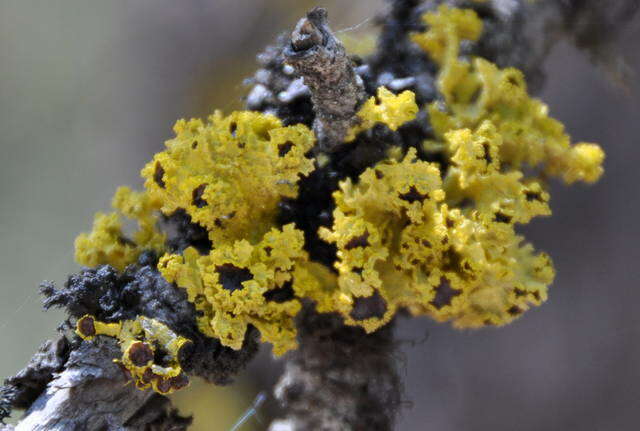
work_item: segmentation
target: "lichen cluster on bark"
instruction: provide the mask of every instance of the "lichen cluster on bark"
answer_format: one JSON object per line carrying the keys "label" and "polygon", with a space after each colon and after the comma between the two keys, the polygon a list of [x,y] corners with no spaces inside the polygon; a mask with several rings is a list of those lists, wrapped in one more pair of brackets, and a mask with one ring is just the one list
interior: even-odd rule
{"label": "lichen cluster on bark", "polygon": [[[446,1],[391,0],[385,14],[377,18],[380,33],[377,50],[365,59],[350,56],[328,25],[326,10],[316,8],[298,22],[290,36],[282,37],[257,57],[261,68],[248,81],[247,109],[277,116],[277,121],[259,119],[260,126],[249,133],[251,146],[265,130],[277,130],[283,137],[272,157],[273,166],[281,167],[278,186],[283,193],[271,202],[276,216],[265,215],[262,232],[268,243],[270,228],[296,224],[310,261],[332,268],[338,255],[338,244],[321,239],[317,230],[333,228],[336,206],[334,195],[345,181],[357,181],[365,171],[385,159],[395,147],[443,167],[450,163],[440,154],[425,154],[422,144],[436,134],[426,108],[414,113],[417,119],[395,126],[378,124],[344,144],[350,132],[363,123],[357,112],[373,97],[372,110],[381,103],[378,88],[383,86],[397,93],[410,90],[418,107],[443,98],[438,86],[438,66],[415,42],[411,35],[426,31],[422,16],[442,4],[475,9],[485,28],[477,43],[461,43],[461,57],[481,56],[502,68],[515,67],[521,69],[532,92],[543,84],[542,63],[554,43],[566,36],[605,66],[619,61],[612,48],[623,23],[639,8],[634,0],[606,4],[593,0],[530,0]],[[191,421],[179,415],[164,395],[125,384],[131,372],[115,361],[123,355],[113,337],[98,337],[86,343],[68,330],[86,315],[96,322],[132,321],[142,316],[155,319],[176,335],[190,340],[178,355],[184,375],[199,376],[214,384],[227,384],[255,355],[261,316],[238,328],[235,314],[212,329],[202,324],[214,301],[204,302],[198,281],[180,287],[180,269],[189,264],[182,255],[205,255],[213,249],[212,239],[220,243],[229,240],[222,227],[246,207],[212,220],[208,230],[196,222],[211,195],[199,185],[185,196],[196,209],[190,212],[180,209],[153,217],[146,210],[158,204],[155,199],[173,192],[166,167],[184,155],[182,146],[196,150],[199,143],[174,142],[173,149],[147,168],[146,177],[155,194],[140,197],[127,191],[120,193],[119,211],[138,216],[142,248],[127,238],[117,236],[112,253],[123,265],[97,265],[104,257],[90,248],[96,238],[84,237],[83,259],[97,264],[71,276],[63,288],[42,283],[45,307],[64,307],[70,319],[61,325],[62,337],[44,344],[24,370],[6,380],[0,394],[0,419],[16,408],[26,412],[17,426],[0,426],[0,430],[183,430]],[[285,409],[283,415],[272,423],[270,431],[392,429],[402,400],[402,383],[394,360],[393,315],[389,315],[381,328],[368,334],[364,327],[344,325],[345,316],[336,312],[320,314],[309,298],[302,298],[299,309],[283,311],[281,304],[291,299],[295,289],[276,277],[284,267],[274,264],[272,289],[260,301],[288,318],[295,314],[295,328],[289,328],[287,349],[297,345],[286,357],[286,369],[274,393]],[[389,307],[378,292],[351,304],[346,320],[382,319]],[[208,133],[224,133],[230,146],[244,133],[242,118],[214,116]],[[213,264],[220,284],[252,281],[253,276],[232,263]],[[304,164],[280,163],[292,148],[323,159],[313,170]],[[429,303],[437,308],[450,303],[457,292],[446,284]],[[176,256],[164,273],[176,276],[171,284],[158,268],[159,250]],[[287,127],[298,124],[306,125],[318,138],[314,148],[307,148],[309,134],[302,129],[295,133]],[[119,227],[117,217],[103,217],[100,233],[112,233]],[[367,232],[342,249],[369,246]],[[415,188],[402,196],[411,203],[425,197]],[[228,338],[213,338],[208,332],[230,327]],[[201,126],[180,122],[181,133],[188,134]],[[271,246],[259,251],[252,250],[267,261]],[[288,176],[306,175],[293,187]],[[161,366],[167,358],[150,358],[152,365]],[[266,333],[274,328],[266,323],[260,330]],[[296,234],[282,231],[287,241]],[[153,352],[162,352],[161,347],[149,345]],[[145,375],[137,383],[146,388]],[[274,341],[283,337],[275,330]],[[523,310],[511,308],[517,315]]]}

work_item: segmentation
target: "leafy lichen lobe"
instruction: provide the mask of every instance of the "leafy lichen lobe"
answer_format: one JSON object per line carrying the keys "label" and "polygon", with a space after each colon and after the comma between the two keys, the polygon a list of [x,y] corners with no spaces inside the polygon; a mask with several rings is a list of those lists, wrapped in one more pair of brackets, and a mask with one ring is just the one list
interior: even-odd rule
{"label": "leafy lichen lobe", "polygon": [[[601,176],[604,154],[598,145],[587,143],[572,144],[561,123],[549,116],[545,104],[528,95],[523,75],[514,68],[501,69],[485,59],[459,55],[462,41],[476,42],[482,33],[482,22],[474,11],[442,7],[423,16],[426,31],[413,33],[412,40],[438,68],[435,84],[440,99],[426,102],[411,90],[393,91],[381,85],[360,108],[355,125],[346,133],[343,150],[311,156],[317,138],[307,126],[259,112],[214,113],[207,121],[181,120],[175,126],[176,134],[143,170],[145,189],[141,194],[120,188],[113,203],[119,213],[138,221],[139,229],[130,240],[123,232],[119,214],[97,215],[93,233],[80,235],[76,243],[77,260],[87,265],[109,264],[122,270],[146,249],[161,254],[157,267],[166,280],[184,291],[195,312],[194,320],[199,333],[233,349],[241,349],[252,327],[280,354],[297,347],[295,318],[305,302],[312,301],[320,313],[339,313],[347,324],[374,331],[389,322],[400,308],[463,328],[508,324],[529,308],[544,302],[555,273],[549,256],[538,252],[516,232],[516,226],[550,214],[547,177],[556,176],[568,183],[596,181]],[[88,315],[78,322],[78,331],[85,339],[100,334],[118,337],[124,350],[122,363],[142,387],[148,383],[161,392],[160,382],[180,375],[178,349],[189,340],[150,316],[136,316],[105,324]],[[159,220],[179,217],[199,229],[199,241],[172,248]],[[160,373],[154,358],[159,342],[170,361]],[[146,382],[147,368],[160,377]],[[284,223],[283,211],[297,213]],[[374,142],[375,156],[364,155]]]}

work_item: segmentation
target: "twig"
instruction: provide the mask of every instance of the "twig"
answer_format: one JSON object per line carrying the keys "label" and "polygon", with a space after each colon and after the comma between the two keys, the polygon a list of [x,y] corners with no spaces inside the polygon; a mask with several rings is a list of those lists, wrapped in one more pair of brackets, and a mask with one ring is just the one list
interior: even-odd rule
{"label": "twig", "polygon": [[[434,98],[433,70],[425,56],[416,56],[407,34],[420,28],[419,14],[443,2],[481,9],[485,25],[483,38],[473,51],[503,66],[519,66],[537,87],[542,81],[541,65],[553,44],[564,34],[602,63],[613,62],[610,47],[623,27],[621,17],[628,20],[638,8],[637,0],[602,2],[598,0],[491,0],[485,4],[460,0],[394,0],[383,24],[378,52],[355,71],[349,56],[328,27],[326,10],[316,8],[300,21],[284,49],[272,48],[262,57],[263,69],[247,102],[250,108],[277,113],[286,124],[301,122],[312,124],[319,140],[316,152],[333,152],[332,163],[300,188],[309,206],[309,196],[324,204],[337,184],[336,168],[349,156],[347,175],[353,175],[381,150],[376,137],[354,144],[361,149],[340,153],[339,144],[355,120],[355,115],[363,99],[388,78],[411,83],[421,104]],[[298,430],[391,429],[400,404],[401,384],[394,366],[394,342],[390,325],[368,336],[361,329],[345,327],[337,316],[318,316],[309,306],[299,315],[300,349],[291,354],[275,394],[288,409],[286,417],[272,424],[271,431]],[[27,409],[18,426],[0,425],[0,431],[17,430],[183,430],[190,421],[175,414],[166,398],[125,384],[127,380],[112,360],[121,354],[114,340],[100,337],[96,341],[74,344],[63,339],[45,344],[23,371],[8,381],[0,396],[0,418],[9,407]],[[212,339],[206,339],[194,329],[192,304],[177,295],[160,276],[142,264],[131,277],[140,277],[140,310],[116,310],[119,314],[147,315],[158,318],[199,340],[186,362],[186,371],[222,382],[245,365],[255,351],[255,337],[250,337],[248,349],[240,353],[226,352]],[[86,312],[101,313],[102,299],[118,294],[122,281],[103,269],[85,271],[67,289],[57,293],[48,287],[50,304],[67,306],[72,318]],[[175,248],[196,244],[202,235],[188,220],[183,220]],[[331,249],[326,247],[309,254],[318,260],[332,262]],[[306,89],[294,80],[293,71],[302,77],[311,94],[312,107]],[[331,223],[331,215],[321,211],[314,215],[324,224]],[[407,140],[408,134],[385,135],[384,139]],[[421,142],[423,131],[413,130],[413,139]],[[293,69],[282,67],[282,56]]]}
{"label": "twig", "polygon": [[300,20],[292,34],[290,44],[284,50],[285,61],[292,66],[304,79],[304,83],[310,88],[315,114],[314,130],[319,143],[318,150],[323,151],[333,151],[342,141],[348,130],[354,123],[357,109],[366,96],[361,79],[355,72],[343,46],[331,31],[327,23],[327,13],[325,9],[317,8],[309,12],[306,18]]}
{"label": "twig", "polygon": [[[128,383],[122,371],[112,360],[120,353],[114,339],[99,336],[95,341],[83,343],[70,353],[60,370],[52,375],[53,379],[47,383],[43,393],[33,401],[18,425],[14,427],[6,426],[0,430],[31,431],[104,430],[135,430],[139,429],[184,431],[190,423],[190,419],[181,417],[171,410],[169,400],[150,391],[141,391]],[[41,360],[33,362],[24,370],[7,383],[23,387],[30,384],[35,386],[39,383],[35,377],[46,377],[47,372],[59,368],[59,362],[65,359],[66,350],[70,347],[64,338],[54,342],[46,342],[36,356]]]}

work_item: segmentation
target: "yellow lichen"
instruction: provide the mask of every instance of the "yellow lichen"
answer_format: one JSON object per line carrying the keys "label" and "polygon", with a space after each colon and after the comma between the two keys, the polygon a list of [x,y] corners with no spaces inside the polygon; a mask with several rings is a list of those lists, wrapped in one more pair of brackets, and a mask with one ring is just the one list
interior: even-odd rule
{"label": "yellow lichen", "polygon": [[[197,325],[204,334],[218,338],[223,345],[238,349],[242,346],[247,325],[251,324],[261,332],[263,340],[273,343],[275,353],[279,354],[295,346],[295,330],[293,319],[301,304],[292,296],[281,302],[276,291],[294,289],[298,283],[296,273],[303,270],[295,265],[306,261],[306,253],[302,251],[303,235],[291,225],[274,230],[279,201],[284,197],[297,197],[297,183],[301,175],[306,175],[313,170],[313,161],[303,156],[314,144],[314,134],[303,125],[283,127],[277,117],[251,112],[236,112],[227,117],[217,113],[210,117],[209,125],[196,120],[178,122],[175,128],[177,137],[167,143],[167,151],[158,154],[142,171],[148,193],[161,202],[161,211],[168,215],[181,209],[191,216],[192,221],[206,228],[214,248],[208,256],[202,256],[193,248],[186,249],[182,255],[167,255],[161,258],[159,267],[166,279],[186,289],[200,314]],[[277,299],[268,300],[273,293]]]}
{"label": "yellow lichen", "polygon": [[[401,162],[390,159],[366,170],[355,185],[349,180],[342,183],[335,197],[337,205],[332,229],[321,229],[320,236],[338,246],[338,284],[342,301],[334,306],[342,313],[347,323],[362,326],[370,332],[387,323],[399,308],[405,307],[415,314],[427,314],[440,321],[452,320],[457,327],[477,327],[488,324],[500,325],[510,322],[532,304],[538,305],[546,299],[546,286],[554,279],[550,260],[543,254],[534,254],[531,245],[521,245],[522,238],[515,234],[513,224],[548,211],[545,202],[528,202],[526,193],[530,189],[517,182],[518,175],[505,174],[483,167],[488,173],[481,172],[477,169],[467,172],[467,183],[460,182],[461,174],[447,180],[458,184],[451,187],[442,183],[437,165],[417,160],[415,150],[411,150]],[[464,133],[450,138],[457,140],[458,150],[463,147],[471,148],[489,132],[483,130],[476,134]],[[465,198],[477,199],[477,204],[466,209],[450,208],[448,202],[458,201]],[[450,188],[455,191],[450,198],[448,192]],[[540,200],[547,196],[540,192]]]}
{"label": "yellow lichen", "polygon": [[215,248],[209,255],[200,256],[194,248],[187,248],[182,255],[164,255],[158,266],[164,277],[187,290],[189,301],[193,302],[200,313],[197,324],[202,333],[219,338],[222,344],[237,349],[241,348],[248,325],[252,325],[260,331],[262,340],[274,344],[274,353],[279,355],[297,346],[295,338],[296,332],[293,320],[301,306],[295,295],[298,290],[304,290],[310,276],[304,267],[308,256],[302,249],[304,242],[303,234],[291,224],[279,229],[271,229],[258,244],[252,244],[245,240],[241,240]]}
{"label": "yellow lichen", "polygon": [[360,122],[349,130],[344,142],[352,142],[359,133],[372,128],[375,124],[380,123],[384,124],[392,130],[395,131],[404,124],[415,119],[418,112],[418,107],[415,102],[415,94],[410,91],[405,91],[396,96],[384,87],[379,87],[377,91],[377,97],[371,97],[362,106],[357,114]]}
{"label": "yellow lichen", "polygon": [[481,36],[482,22],[472,10],[452,9],[442,4],[437,12],[424,14],[424,22],[430,27],[427,32],[413,35],[413,39],[440,65],[437,86],[444,100],[444,105],[435,102],[429,106],[430,121],[437,138],[442,141],[447,132],[463,128],[476,129],[485,121],[491,121],[502,138],[500,153],[501,160],[518,170],[525,164],[534,168],[539,166],[545,174],[561,177],[568,184],[576,181],[595,182],[602,174],[603,151],[596,144],[582,143],[572,146],[562,124],[548,115],[548,107],[539,100],[529,96],[523,74],[518,69],[510,68],[502,69],[482,58],[473,58],[470,63],[458,58],[460,41],[464,39],[475,41]]}
{"label": "yellow lichen", "polygon": [[297,197],[297,182],[301,175],[306,175],[313,170],[313,162],[303,156],[314,144],[314,134],[304,125],[284,127],[276,116],[241,111],[224,117],[218,112],[211,116],[206,124],[199,120],[179,121],[175,126],[176,137],[166,143],[167,150],[157,154],[142,171],[147,192],[153,198],[161,203],[161,211],[168,216],[180,209],[185,210],[194,222],[206,228],[214,246],[242,239],[255,243],[273,226],[278,203],[284,197]]}
{"label": "yellow lichen", "polygon": [[[156,230],[157,217],[154,213],[159,204],[145,193],[136,193],[126,187],[120,187],[115,194],[112,204],[117,211],[109,214],[98,213],[95,218],[92,232],[88,234],[83,233],[78,236],[75,242],[75,257],[79,264],[90,266],[96,266],[102,264],[109,264],[120,270],[135,262],[141,252],[145,250],[153,250],[160,253],[164,248],[165,236]],[[132,219],[137,220],[139,228],[130,239],[123,230],[122,216]]]}
{"label": "yellow lichen", "polygon": [[413,34],[411,39],[432,56],[441,68],[439,73],[451,74],[447,68],[457,69],[465,65],[457,65],[461,39],[475,41],[480,37],[482,30],[482,21],[478,19],[477,15],[473,10],[452,8],[446,5],[441,5],[436,12],[425,13],[423,20],[428,27],[428,32]]}
{"label": "yellow lichen", "polygon": [[[548,116],[546,105],[528,95],[523,74],[514,68],[502,69],[481,58],[459,59],[461,40],[478,41],[483,23],[473,11],[441,7],[423,17],[429,30],[412,36],[440,68],[436,83],[442,99],[426,107],[434,139],[424,142],[423,148],[390,147],[386,159],[341,182],[334,194],[333,225],[321,228],[316,234],[337,247],[336,273],[320,263],[310,262],[304,247],[304,233],[292,224],[281,226],[276,219],[282,198],[296,199],[299,179],[314,170],[314,160],[304,157],[314,145],[314,135],[305,125],[283,126],[278,117],[252,112],[236,112],[224,118],[218,111],[205,122],[199,120],[179,121],[175,127],[176,137],[141,171],[146,183],[143,194],[120,189],[113,202],[121,214],[138,221],[139,229],[130,241],[124,236],[119,214],[97,215],[93,233],[79,236],[75,246],[79,262],[89,265],[108,263],[121,269],[133,262],[144,248],[164,252],[164,237],[157,228],[157,212],[169,216],[181,210],[206,231],[213,247],[205,255],[191,246],[179,254],[164,254],[157,266],[167,281],[185,289],[197,312],[196,321],[201,332],[236,350],[242,348],[249,325],[256,328],[278,355],[297,347],[294,319],[304,298],[314,302],[318,313],[339,312],[347,324],[362,326],[368,333],[389,322],[400,308],[463,328],[508,324],[531,306],[543,303],[555,274],[549,257],[537,252],[516,233],[516,225],[550,214],[546,176],[559,176],[566,182],[598,180],[604,155],[598,145],[582,143],[572,146],[562,124]],[[147,384],[164,393],[182,382],[177,353],[187,341],[156,321],[142,317],[133,321],[102,323],[87,315],[78,322],[78,333],[86,339],[102,333],[119,338],[123,349],[122,365],[142,388]],[[346,142],[379,123],[394,131],[416,117],[419,109],[410,90],[396,95],[383,87],[359,109],[359,123],[349,131]],[[160,367],[151,359],[158,345],[170,354],[170,366]],[[327,167],[335,156],[324,154],[315,161],[317,167]],[[152,354],[147,361],[137,361],[139,352]]]}
{"label": "yellow lichen", "polygon": [[[77,321],[76,332],[82,339],[90,340],[99,335],[105,335],[117,338],[123,353],[121,358],[113,361],[119,364],[127,377],[133,380],[139,389],[145,389],[149,387],[162,394],[167,394],[187,386],[189,382],[188,378],[182,371],[179,361],[180,352],[191,341],[176,334],[165,325],[156,320],[141,316],[133,320],[127,320],[114,323],[106,323],[96,320],[93,316],[85,315]],[[156,358],[162,358],[160,364]]]}
{"label": "yellow lichen", "polygon": [[303,125],[283,127],[279,119],[271,115],[242,111],[224,117],[218,111],[205,123],[199,120],[179,120],[174,128],[177,136],[166,143],[167,149],[159,154],[141,171],[145,180],[145,193],[135,193],[125,188],[118,190],[113,203],[123,215],[138,220],[140,227],[133,240],[125,239],[118,214],[98,215],[93,233],[83,234],[76,240],[76,253],[79,262],[88,265],[108,263],[120,269],[133,262],[143,249],[164,250],[164,236],[157,230],[157,210],[168,217],[180,209],[189,215],[192,221],[206,229],[213,248],[209,255],[201,256],[194,248],[189,248],[181,255],[166,255],[161,258],[159,268],[167,279],[185,289],[201,316],[197,319],[200,330],[206,335],[217,338],[225,345],[238,349],[242,346],[247,325],[251,324],[261,332],[263,339],[274,344],[274,351],[278,354],[296,346],[293,318],[300,308],[300,302],[294,299],[293,291],[303,283],[315,283],[314,278],[305,271],[306,254],[302,249],[304,236],[291,225],[275,230],[278,205],[282,198],[296,198],[298,179],[314,170],[313,160],[304,157],[316,140],[313,133]]}
{"label": "yellow lichen", "polygon": [[[444,165],[419,161],[414,148],[402,159],[394,155],[361,173],[357,181],[345,180],[334,195],[336,204],[333,227],[320,229],[320,237],[337,245],[338,292],[332,295],[334,310],[341,312],[347,322],[372,331],[383,325],[402,307],[417,315],[426,314],[439,321],[452,321],[455,326],[464,328],[507,324],[533,305],[540,305],[547,298],[547,286],[553,281],[554,271],[550,259],[543,253],[536,253],[515,231],[515,225],[529,222],[534,217],[550,214],[544,176],[559,175],[567,184],[577,180],[593,182],[601,175],[604,154],[597,145],[583,143],[572,146],[561,124],[547,115],[547,106],[527,94],[524,78],[516,69],[500,69],[486,60],[474,58],[470,63],[459,58],[460,42],[464,40],[477,41],[482,31],[482,22],[473,11],[442,7],[423,16],[429,31],[412,37],[440,67],[436,85],[444,100],[429,105],[428,110],[436,140],[426,141],[423,150],[428,154],[439,152],[447,159]],[[523,171],[526,165],[541,170],[526,177]]]}

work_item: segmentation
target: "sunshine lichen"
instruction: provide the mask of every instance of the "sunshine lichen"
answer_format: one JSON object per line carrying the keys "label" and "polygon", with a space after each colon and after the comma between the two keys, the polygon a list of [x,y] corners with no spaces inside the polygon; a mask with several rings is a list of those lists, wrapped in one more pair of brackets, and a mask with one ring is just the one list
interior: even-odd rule
{"label": "sunshine lichen", "polygon": [[[159,207],[159,203],[146,193],[137,193],[126,187],[120,187],[115,194],[112,204],[117,211],[109,214],[98,213],[95,218],[92,232],[88,234],[83,233],[78,236],[75,242],[75,257],[79,264],[92,267],[103,264],[109,264],[120,270],[135,262],[142,251],[149,250],[160,252],[164,250],[165,236],[156,229],[157,219],[155,212]],[[132,238],[128,237],[123,229],[122,216],[138,221],[139,229],[134,233]]]}
{"label": "sunshine lichen", "polygon": [[[344,142],[372,138],[361,134],[381,123],[393,132],[417,118],[420,109],[427,112],[432,139],[388,146],[374,161],[342,176],[338,187],[326,188],[332,196],[322,223],[305,226],[279,222],[278,213],[297,198],[300,179],[309,175],[316,167],[333,175],[337,154],[319,154],[317,161],[307,157],[316,142],[313,132],[303,125],[284,126],[278,117],[254,112],[215,113],[207,120],[180,120],[175,127],[176,136],[142,169],[146,190],[140,194],[121,188],[114,199],[114,207],[123,215],[138,221],[139,229],[130,240],[123,232],[119,213],[97,216],[93,233],[81,235],[76,242],[77,261],[87,265],[110,264],[120,269],[134,262],[141,251],[151,249],[161,256],[157,267],[166,280],[185,290],[197,313],[193,318],[202,334],[219,339],[222,345],[241,350],[248,327],[255,327],[278,355],[297,347],[295,319],[305,300],[311,300],[319,313],[339,312],[347,324],[360,326],[370,333],[390,321],[400,308],[463,328],[508,324],[528,309],[544,302],[555,271],[547,254],[537,252],[516,233],[516,226],[550,214],[547,178],[554,175],[569,183],[576,181],[594,182],[601,176],[604,153],[596,144],[572,144],[561,123],[548,116],[546,105],[528,95],[523,74],[514,68],[502,69],[482,58],[460,58],[461,41],[477,42],[482,33],[482,22],[474,11],[442,7],[423,16],[428,31],[412,36],[439,68],[436,83],[440,100],[418,107],[414,93],[408,90],[397,95],[383,87],[362,106]],[[122,364],[141,388],[150,385],[161,392],[170,391],[179,375],[178,349],[189,340],[178,337],[161,323],[142,316],[132,321],[102,323],[87,315],[78,322],[78,334],[88,339],[100,333],[118,338],[123,346]],[[157,224],[160,214],[167,219],[178,212],[206,232],[210,247],[165,248],[165,238]],[[310,259],[305,237],[335,249],[334,269]],[[170,365],[153,362],[160,345]],[[304,217],[321,217],[305,210]],[[137,351],[146,359],[137,361]]]}
{"label": "sunshine lichen", "polygon": [[441,66],[436,83],[445,103],[435,102],[428,107],[431,124],[438,139],[442,141],[446,132],[467,128],[474,130],[485,121],[491,121],[502,137],[501,160],[516,170],[520,170],[525,164],[532,168],[540,167],[545,174],[560,177],[568,184],[576,181],[595,182],[601,176],[604,153],[596,144],[582,143],[572,146],[569,138],[560,122],[548,116],[548,107],[539,100],[529,96],[523,74],[515,68],[501,69],[484,59],[477,57],[468,62],[459,58],[460,42],[464,40],[475,41],[481,36],[482,22],[472,10],[452,9],[443,4],[436,12],[424,14],[424,22],[430,27],[427,32],[413,35],[413,39]]}
{"label": "sunshine lichen", "polygon": [[165,279],[187,289],[189,301],[193,302],[200,315],[197,319],[199,328],[204,334],[218,338],[224,345],[237,349],[241,349],[248,324],[260,330],[262,340],[274,344],[274,353],[279,355],[297,346],[293,317],[300,311],[299,291],[304,289],[309,276],[304,266],[308,256],[302,249],[304,241],[303,233],[291,224],[279,229],[271,229],[258,244],[252,244],[245,240],[219,246],[203,257],[193,248],[186,249],[182,255],[164,255],[158,266]]}
{"label": "sunshine lichen", "polygon": [[[551,214],[544,176],[560,176],[567,184],[577,180],[592,182],[601,176],[604,153],[597,145],[583,143],[573,146],[560,123],[548,116],[546,105],[527,94],[524,78],[516,69],[501,69],[479,57],[468,62],[458,57],[462,40],[476,41],[482,33],[482,22],[473,11],[442,7],[423,17],[428,30],[412,37],[440,67],[436,85],[443,99],[427,107],[436,139],[424,142],[425,153],[441,152],[448,163],[444,165],[419,160],[415,149],[410,149],[404,158],[391,157],[366,170],[356,181],[346,179],[334,195],[336,204],[333,227],[320,229],[320,237],[337,245],[338,292],[333,294],[334,308],[344,316],[346,322],[373,331],[388,322],[399,308],[405,308],[418,315],[426,314],[439,321],[452,321],[455,326],[463,328],[508,324],[532,305],[538,305],[547,299],[547,288],[554,278],[554,271],[548,255],[538,253],[515,232],[515,225],[529,222],[533,217]],[[525,177],[524,166],[540,170]]]}
{"label": "sunshine lichen", "polygon": [[380,123],[385,125],[394,131],[407,122],[414,120],[418,112],[418,107],[415,101],[415,94],[409,90],[396,95],[384,87],[379,87],[377,91],[377,96],[369,98],[363,105],[357,114],[360,122],[349,130],[344,142],[352,142],[356,137],[358,133],[370,129],[376,124]]}
{"label": "sunshine lichen", "polygon": [[126,377],[134,382],[139,389],[145,389],[150,387],[155,391],[162,394],[168,394],[189,385],[189,379],[180,367],[179,358],[182,350],[190,341],[186,338],[179,336],[159,321],[142,316],[132,320],[127,320],[114,323],[108,323],[97,321],[93,316],[85,315],[76,322],[76,333],[83,339],[90,340],[99,335],[104,335],[117,338],[123,353],[121,358],[114,360],[121,368]]}
{"label": "sunshine lichen", "polygon": [[313,162],[303,156],[314,144],[314,134],[304,125],[283,127],[278,117],[252,112],[242,111],[223,117],[220,111],[211,116],[208,125],[197,119],[186,121],[181,119],[175,126],[176,137],[166,143],[167,150],[157,154],[142,171],[147,192],[153,198],[161,203],[161,211],[168,215],[180,209],[186,211],[193,221],[206,229],[214,246],[242,239],[255,243],[274,225],[278,202],[285,197],[295,197],[297,193],[297,183],[301,175],[308,175],[313,169]]}

